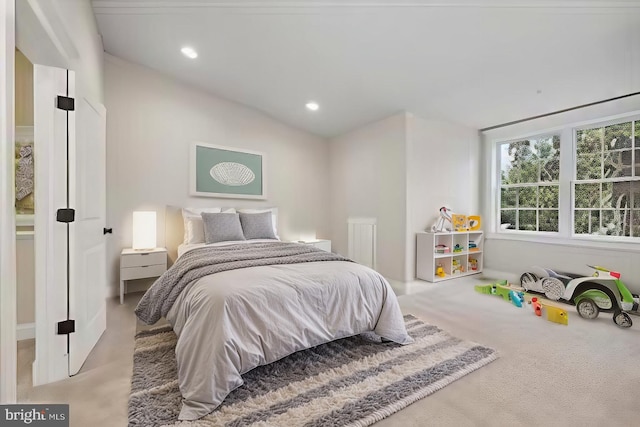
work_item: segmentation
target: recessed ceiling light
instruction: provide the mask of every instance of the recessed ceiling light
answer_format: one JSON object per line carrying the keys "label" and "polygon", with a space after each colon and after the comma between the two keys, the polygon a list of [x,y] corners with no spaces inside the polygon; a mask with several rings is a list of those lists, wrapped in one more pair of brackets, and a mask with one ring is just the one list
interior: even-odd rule
{"label": "recessed ceiling light", "polygon": [[183,47],[181,50],[182,53],[186,56],[191,59],[194,59],[198,57],[198,53],[192,48],[190,47]]}
{"label": "recessed ceiling light", "polygon": [[313,101],[311,101],[306,104],[306,108],[311,111],[317,111],[319,108],[319,104]]}

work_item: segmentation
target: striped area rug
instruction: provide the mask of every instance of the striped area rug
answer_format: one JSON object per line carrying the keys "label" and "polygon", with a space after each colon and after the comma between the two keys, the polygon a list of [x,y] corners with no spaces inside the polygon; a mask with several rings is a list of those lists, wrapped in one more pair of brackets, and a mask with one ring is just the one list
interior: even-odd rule
{"label": "striped area rug", "polygon": [[176,337],[169,327],[140,332],[136,336],[131,393],[129,401],[129,426],[136,426],[306,426],[368,426],[398,411],[496,359],[497,353],[492,349],[453,337],[436,327],[425,323],[408,314],[405,319],[408,332],[416,341],[412,344],[404,346],[389,342],[382,343],[372,342],[360,336],[346,338],[296,353],[271,364],[257,368],[243,375],[245,384],[231,393],[215,411],[200,420],[192,422],[177,422],[181,398],[178,387],[175,354]]}

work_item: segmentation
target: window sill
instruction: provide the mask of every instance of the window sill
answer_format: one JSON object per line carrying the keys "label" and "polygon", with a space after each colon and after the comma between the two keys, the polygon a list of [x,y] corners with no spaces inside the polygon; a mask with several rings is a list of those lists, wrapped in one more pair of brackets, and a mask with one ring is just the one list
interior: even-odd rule
{"label": "window sill", "polygon": [[486,234],[486,240],[499,240],[516,241],[563,246],[567,247],[596,249],[607,250],[613,250],[623,252],[640,252],[640,245],[638,242],[626,241],[614,241],[604,236],[600,239],[576,237],[569,238],[565,236],[545,236],[534,233],[529,234],[503,233],[494,233]]}

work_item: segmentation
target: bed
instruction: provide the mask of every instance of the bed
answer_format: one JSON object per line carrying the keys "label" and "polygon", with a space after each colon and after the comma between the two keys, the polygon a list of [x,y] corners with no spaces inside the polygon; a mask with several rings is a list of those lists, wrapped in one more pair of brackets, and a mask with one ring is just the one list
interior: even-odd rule
{"label": "bed", "polygon": [[178,337],[176,352],[179,385],[183,400],[179,420],[193,420],[203,417],[215,409],[231,391],[242,385],[242,374],[258,366],[273,362],[297,351],[349,336],[364,334],[370,339],[389,340],[402,344],[410,343],[396,297],[386,280],[375,271],[334,254],[303,244],[256,238],[224,241],[205,244],[198,242],[183,243],[178,249],[180,255],[175,263],[145,294],[136,309],[136,315],[146,323],[154,323],[161,316],[166,317]]}

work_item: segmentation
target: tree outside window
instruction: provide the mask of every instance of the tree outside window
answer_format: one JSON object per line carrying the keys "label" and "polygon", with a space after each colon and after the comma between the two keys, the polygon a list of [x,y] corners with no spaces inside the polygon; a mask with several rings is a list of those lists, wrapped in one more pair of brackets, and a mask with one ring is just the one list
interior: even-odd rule
{"label": "tree outside window", "polygon": [[499,144],[501,181],[500,198],[500,229],[506,229],[528,231],[558,232],[559,212],[560,135],[550,135],[541,137]]}
{"label": "tree outside window", "polygon": [[579,235],[596,235],[640,237],[640,147],[637,142],[640,121],[628,121],[622,123],[578,129],[576,133],[576,157],[574,191],[574,234]]}

